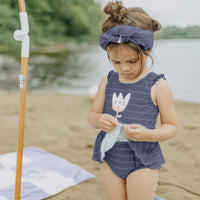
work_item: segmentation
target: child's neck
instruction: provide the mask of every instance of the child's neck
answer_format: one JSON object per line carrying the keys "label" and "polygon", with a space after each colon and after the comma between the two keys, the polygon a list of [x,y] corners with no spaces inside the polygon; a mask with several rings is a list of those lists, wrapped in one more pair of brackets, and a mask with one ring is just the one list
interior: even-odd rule
{"label": "child's neck", "polygon": [[151,72],[151,69],[147,66],[145,66],[140,74],[135,78],[131,80],[120,80],[120,76],[119,79],[119,81],[123,83],[134,83],[140,80],[145,77],[145,76]]}

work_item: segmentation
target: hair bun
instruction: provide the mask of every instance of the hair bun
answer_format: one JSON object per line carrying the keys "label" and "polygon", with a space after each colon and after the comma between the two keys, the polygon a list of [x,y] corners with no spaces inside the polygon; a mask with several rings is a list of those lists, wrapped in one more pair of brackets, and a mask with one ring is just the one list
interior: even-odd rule
{"label": "hair bun", "polygon": [[161,24],[157,21],[153,19],[152,20],[152,30],[153,32],[158,31],[161,29]]}
{"label": "hair bun", "polygon": [[107,4],[104,8],[104,12],[109,15],[117,22],[121,22],[122,19],[125,14],[126,14],[127,10],[122,4],[122,2],[111,2]]}

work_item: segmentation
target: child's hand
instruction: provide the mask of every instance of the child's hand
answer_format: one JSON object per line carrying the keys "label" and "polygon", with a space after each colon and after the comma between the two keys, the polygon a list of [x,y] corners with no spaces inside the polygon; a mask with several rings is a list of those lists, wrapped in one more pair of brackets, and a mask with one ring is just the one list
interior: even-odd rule
{"label": "child's hand", "polygon": [[148,129],[143,126],[139,124],[131,124],[127,125],[122,126],[124,127],[124,131],[126,136],[128,140],[137,141],[148,141],[148,134],[149,136],[148,130],[150,129]]}
{"label": "child's hand", "polygon": [[111,132],[118,124],[118,120],[114,117],[112,115],[106,114],[102,114],[100,118],[99,117],[99,122],[98,127],[102,129],[103,131],[107,132]]}

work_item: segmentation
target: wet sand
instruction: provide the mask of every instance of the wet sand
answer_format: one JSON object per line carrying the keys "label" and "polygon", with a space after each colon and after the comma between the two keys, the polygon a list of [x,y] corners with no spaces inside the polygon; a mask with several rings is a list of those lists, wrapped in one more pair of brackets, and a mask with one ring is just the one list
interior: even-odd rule
{"label": "wet sand", "polygon": [[[98,131],[91,128],[86,121],[86,117],[92,102],[85,96],[74,96],[70,95],[40,92],[28,92],[27,95],[25,131],[24,147],[32,146],[41,148],[48,152],[53,153],[64,158],[73,163],[79,165],[90,172],[97,176],[95,178],[69,188],[58,194],[47,199],[50,200],[105,200],[100,178],[99,164],[91,160],[94,143]],[[160,143],[167,163],[160,169],[158,186],[155,194],[167,200],[195,200],[200,199],[200,119],[200,104],[196,104],[178,101],[176,101],[176,107],[179,119],[180,127],[179,133],[171,140]],[[16,151],[18,124],[19,93],[15,91],[0,91],[1,96],[0,105],[0,154]]]}

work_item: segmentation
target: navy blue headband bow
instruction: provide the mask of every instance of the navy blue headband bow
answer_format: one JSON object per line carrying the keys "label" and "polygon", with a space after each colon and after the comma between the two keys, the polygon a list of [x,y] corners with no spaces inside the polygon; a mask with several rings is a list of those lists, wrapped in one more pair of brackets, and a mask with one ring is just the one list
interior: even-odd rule
{"label": "navy blue headband bow", "polygon": [[145,50],[150,50],[153,48],[154,40],[154,36],[153,31],[149,30],[143,30],[142,28],[138,27],[131,26],[127,25],[116,25],[116,26],[110,29],[106,32],[105,33],[100,35],[100,45],[105,51],[107,46],[110,43],[126,43],[131,42],[142,47]]}

